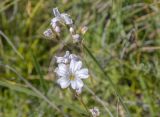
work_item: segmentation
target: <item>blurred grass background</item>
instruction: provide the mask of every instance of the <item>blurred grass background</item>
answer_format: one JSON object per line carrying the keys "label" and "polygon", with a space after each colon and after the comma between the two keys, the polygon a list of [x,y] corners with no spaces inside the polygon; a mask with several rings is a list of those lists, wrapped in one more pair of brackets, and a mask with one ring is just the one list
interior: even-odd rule
{"label": "blurred grass background", "polygon": [[[90,71],[91,78],[85,81],[86,85],[82,94],[83,99],[89,109],[95,106],[99,108],[101,113],[101,117],[124,117],[128,116],[139,117],[160,117],[160,95],[159,91],[160,87],[160,7],[160,0],[47,0],[0,0],[0,117],[60,117],[65,114],[68,117],[86,117],[88,114],[80,103],[69,89],[61,90],[56,83],[56,78],[53,72],[55,65],[52,61],[52,57],[63,53],[67,50],[83,55],[83,60]],[[78,29],[82,26],[88,26],[89,30],[84,36],[84,42],[87,49],[82,52],[72,43],[70,36],[67,32],[64,32],[63,39],[63,43],[56,40],[48,40],[43,37],[43,32],[49,25],[50,21],[53,17],[52,9],[57,6],[61,12],[65,12],[71,15]],[[122,98],[116,95],[118,92],[122,97],[123,103],[129,111],[128,115],[120,100]],[[113,81],[114,85],[108,80],[108,76]],[[114,90],[115,86],[119,90]]]}

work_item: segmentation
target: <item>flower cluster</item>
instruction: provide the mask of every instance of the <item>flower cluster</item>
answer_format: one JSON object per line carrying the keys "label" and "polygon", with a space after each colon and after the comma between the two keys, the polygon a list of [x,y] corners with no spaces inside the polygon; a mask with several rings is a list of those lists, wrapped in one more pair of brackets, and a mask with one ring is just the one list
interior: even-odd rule
{"label": "flower cluster", "polygon": [[65,13],[60,14],[60,13],[56,7],[55,9],[54,7],[53,12],[55,16],[51,21],[51,25],[55,32],[60,33],[61,31],[60,27],[60,23],[65,24],[69,26],[70,26],[74,23],[73,22],[69,15]]}
{"label": "flower cluster", "polygon": [[[69,15],[65,13],[60,13],[58,9],[57,8],[53,8],[53,12],[55,17],[52,19],[51,20],[51,21],[50,25],[51,23],[51,28],[50,28],[43,32],[45,33],[43,33],[46,37],[51,38],[53,38],[55,33],[55,35],[60,35],[61,30],[61,26],[62,26],[66,25],[69,29],[69,31],[72,37],[74,43],[75,42],[79,42],[81,41],[81,37],[80,34],[76,33],[76,31],[74,27],[73,21],[70,16],[71,15]],[[85,31],[86,32],[86,27],[82,29],[82,35]]]}
{"label": "flower cluster", "polygon": [[82,80],[85,79],[87,79],[89,76],[88,69],[86,68],[82,68],[82,61],[80,61],[80,58],[74,54],[70,54],[69,51],[66,51],[66,54],[62,57],[56,57],[56,61],[58,65],[58,66],[55,70],[56,75],[57,73],[58,78],[57,82],[60,86],[62,88],[66,88],[70,86],[71,84],[72,89],[73,89],[79,94],[81,93],[82,89],[82,88],[84,85]]}

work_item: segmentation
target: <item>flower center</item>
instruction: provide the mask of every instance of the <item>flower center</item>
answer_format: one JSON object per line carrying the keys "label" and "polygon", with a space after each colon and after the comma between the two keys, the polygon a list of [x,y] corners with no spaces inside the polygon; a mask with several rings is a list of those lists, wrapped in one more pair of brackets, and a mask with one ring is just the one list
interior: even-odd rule
{"label": "flower center", "polygon": [[72,74],[70,77],[70,80],[74,80],[75,78]]}

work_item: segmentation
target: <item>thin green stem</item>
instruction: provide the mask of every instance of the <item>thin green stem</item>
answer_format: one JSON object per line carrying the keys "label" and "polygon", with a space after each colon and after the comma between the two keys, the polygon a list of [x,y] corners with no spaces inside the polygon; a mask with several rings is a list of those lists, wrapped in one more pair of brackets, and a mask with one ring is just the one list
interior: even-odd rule
{"label": "thin green stem", "polygon": [[80,95],[81,96],[77,96],[77,98],[83,106],[85,109],[87,113],[90,113],[88,114],[92,116],[91,117],[93,116],[91,115],[87,106],[84,102],[82,96]]}
{"label": "thin green stem", "polygon": [[115,92],[120,101],[120,102],[125,110],[127,114],[128,117],[130,117],[131,116],[129,111],[126,105],[127,104],[124,104],[122,97],[118,92],[119,92],[119,90],[115,85],[111,79],[108,75],[104,70],[103,68],[99,63],[92,53],[93,52],[89,52],[91,51],[83,44],[83,46],[84,48],[94,61],[102,72],[103,72],[103,74],[108,80],[111,84],[113,89]]}

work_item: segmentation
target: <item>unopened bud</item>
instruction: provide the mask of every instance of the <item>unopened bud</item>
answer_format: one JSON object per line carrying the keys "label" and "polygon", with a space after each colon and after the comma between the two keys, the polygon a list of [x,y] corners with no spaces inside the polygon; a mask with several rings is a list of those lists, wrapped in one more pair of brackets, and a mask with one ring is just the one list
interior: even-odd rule
{"label": "unopened bud", "polygon": [[83,26],[81,29],[81,32],[83,35],[87,32],[88,28],[87,26]]}
{"label": "unopened bud", "polygon": [[59,26],[56,26],[54,30],[56,31],[54,32],[60,33],[61,31],[61,30]]}
{"label": "unopened bud", "polygon": [[59,21],[60,21],[60,18],[56,17],[51,20],[51,25],[53,29],[57,26]]}
{"label": "unopened bud", "polygon": [[91,113],[93,117],[99,117],[100,116],[100,112],[98,108],[96,107],[93,108],[88,110],[91,112]]}
{"label": "unopened bud", "polygon": [[75,42],[79,42],[81,39],[80,35],[78,34],[74,34],[76,35],[72,35],[73,41]]}
{"label": "unopened bud", "polygon": [[82,88],[78,88],[77,90],[76,88],[76,94],[79,95],[82,93]]}
{"label": "unopened bud", "polygon": [[43,34],[45,34],[43,35],[49,38],[53,36],[53,33],[51,29],[50,28],[46,30],[45,30]]}
{"label": "unopened bud", "polygon": [[58,8],[53,8],[53,12],[55,16],[55,17],[59,17],[60,16],[60,12],[59,12]]}
{"label": "unopened bud", "polygon": [[57,24],[58,23],[54,22],[52,23],[51,24],[52,28],[55,29],[57,25]]}
{"label": "unopened bud", "polygon": [[69,30],[72,35],[74,32],[75,32],[73,27],[69,27],[71,28]]}

